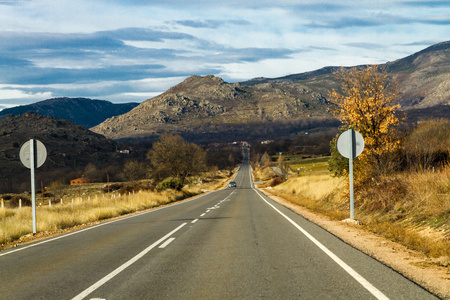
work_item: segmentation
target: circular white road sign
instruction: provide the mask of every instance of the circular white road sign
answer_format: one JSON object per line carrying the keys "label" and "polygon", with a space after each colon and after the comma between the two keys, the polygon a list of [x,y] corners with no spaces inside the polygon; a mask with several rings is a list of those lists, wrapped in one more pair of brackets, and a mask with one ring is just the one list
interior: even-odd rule
{"label": "circular white road sign", "polygon": [[[43,165],[46,160],[47,156],[47,153],[46,148],[43,143],[38,140],[34,140],[35,142],[35,146],[34,150],[36,159],[35,168],[38,168]],[[29,140],[22,145],[19,156],[22,163],[25,167],[30,168],[31,168],[31,164],[30,159],[31,161],[30,152],[30,144],[32,140]]]}
{"label": "circular white road sign", "polygon": [[[364,140],[361,134],[354,130],[349,129],[341,134],[338,138],[337,143],[337,148],[340,154],[346,158],[350,158],[352,147],[353,149],[353,158],[359,156],[362,152],[364,148]],[[353,143],[352,145],[351,140]]]}

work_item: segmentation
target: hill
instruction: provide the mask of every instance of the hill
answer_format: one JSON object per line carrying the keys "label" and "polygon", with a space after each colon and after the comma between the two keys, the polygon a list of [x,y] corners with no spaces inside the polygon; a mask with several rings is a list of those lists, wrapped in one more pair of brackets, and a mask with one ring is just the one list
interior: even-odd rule
{"label": "hill", "polygon": [[[220,78],[211,75],[203,76],[192,76],[158,96],[145,101],[128,113],[108,119],[91,130],[115,139],[155,136],[164,131],[176,132],[186,136],[197,137],[201,136],[205,139],[227,141],[241,138],[257,138],[284,137],[302,130],[321,125],[330,126],[332,117],[328,111],[327,95],[334,88],[339,88],[332,73],[340,67],[326,67],[315,71],[276,78],[256,78],[242,83],[226,83]],[[430,47],[405,58],[390,62],[384,65],[392,77],[396,77],[400,85],[401,93],[399,101],[406,112],[420,109],[418,113],[413,114],[415,119],[433,117],[419,114],[435,111],[432,107],[449,107],[450,101],[450,42],[445,42]]]}
{"label": "hill", "polygon": [[387,67],[390,73],[398,78],[402,94],[400,95],[402,106],[406,109],[427,108],[439,105],[450,105],[450,41],[434,45],[410,56],[393,62],[387,63]]}
{"label": "hill", "polygon": [[270,124],[276,126],[281,123],[301,123],[293,126],[301,126],[305,119],[316,120],[330,117],[327,111],[325,97],[304,85],[295,83],[287,85],[272,83],[267,83],[250,86],[243,85],[239,83],[226,83],[221,78],[208,75],[203,77],[199,76],[192,76],[158,96],[147,100],[126,114],[114,117],[91,129],[96,132],[115,139],[155,135],[165,131],[177,132],[189,136],[199,136],[205,134],[219,135],[223,139],[225,134],[232,140],[240,136],[251,136],[254,130],[272,131],[272,126],[266,126]]}
{"label": "hill", "polygon": [[93,100],[85,98],[56,98],[42,101],[28,105],[19,106],[2,110],[0,113],[0,118],[9,114],[20,115],[30,111],[46,116],[51,116],[60,119],[70,120],[76,124],[84,126],[88,128],[95,126],[99,124],[108,118],[126,113],[138,105],[137,103],[114,104],[108,101],[102,100]]}
{"label": "hill", "polygon": [[[404,110],[408,110],[422,108],[427,108],[440,105],[450,105],[450,41],[433,45],[421,51],[404,58],[381,65],[386,68],[390,76],[397,79],[400,87],[401,92],[399,102]],[[325,67],[318,70],[299,74],[295,74],[277,78],[257,78],[241,83],[250,86],[265,83],[288,84],[301,83],[325,95],[333,88],[338,88],[331,74],[341,67]]]}
{"label": "hill", "polygon": [[45,184],[50,184],[51,181],[64,179],[68,176],[77,176],[77,171],[83,170],[90,163],[98,166],[107,165],[117,160],[116,143],[88,130],[84,127],[65,120],[44,116],[30,112],[20,116],[9,115],[0,120],[0,175],[0,191],[20,191],[29,190],[29,170],[22,165],[19,158],[19,151],[23,143],[33,137],[43,142],[47,149],[48,157],[43,166],[37,170],[38,182],[43,179]]}

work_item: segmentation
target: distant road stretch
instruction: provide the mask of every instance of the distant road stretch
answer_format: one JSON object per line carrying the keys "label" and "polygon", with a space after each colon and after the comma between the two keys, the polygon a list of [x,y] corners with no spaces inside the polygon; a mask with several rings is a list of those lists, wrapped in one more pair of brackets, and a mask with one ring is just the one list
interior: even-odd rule
{"label": "distant road stretch", "polygon": [[438,299],[431,294],[384,265],[346,244],[331,234],[268,198],[254,188],[251,179],[249,162],[245,159],[235,179],[237,187],[213,192],[173,205],[108,222],[39,242],[0,252],[0,299],[260,299]]}

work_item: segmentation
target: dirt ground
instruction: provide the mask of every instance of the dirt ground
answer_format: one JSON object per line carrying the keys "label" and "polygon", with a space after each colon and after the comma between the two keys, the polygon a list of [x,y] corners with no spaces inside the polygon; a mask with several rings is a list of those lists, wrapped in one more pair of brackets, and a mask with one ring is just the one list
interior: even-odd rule
{"label": "dirt ground", "polygon": [[338,237],[350,245],[360,250],[395,270],[404,276],[415,282],[429,291],[443,299],[450,299],[450,267],[443,267],[435,264],[422,253],[410,250],[404,246],[386,239],[364,230],[358,225],[346,222],[338,221],[333,221],[323,216],[314,213],[302,207],[289,202],[282,198],[270,194],[262,189],[259,189],[272,199],[285,206]]}

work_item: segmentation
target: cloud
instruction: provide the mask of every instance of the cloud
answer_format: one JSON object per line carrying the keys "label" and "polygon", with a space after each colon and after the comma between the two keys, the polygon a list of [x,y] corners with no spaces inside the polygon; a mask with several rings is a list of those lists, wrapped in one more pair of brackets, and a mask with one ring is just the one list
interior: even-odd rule
{"label": "cloud", "polygon": [[278,0],[219,1],[199,0],[100,0],[96,1],[82,0],[32,0],[16,1],[0,0],[0,17],[3,31],[0,31],[0,83],[8,84],[11,89],[22,92],[21,96],[51,94],[55,96],[79,96],[118,101],[137,98],[148,93],[152,95],[163,91],[176,81],[194,74],[199,75],[211,74],[221,76],[230,82],[262,76],[273,77],[314,70],[327,65],[346,65],[376,63],[401,58],[448,37],[450,18],[445,9],[450,5],[450,1],[381,0],[377,1],[323,0]]}
{"label": "cloud", "polygon": [[378,13],[367,16],[354,17],[346,16],[336,19],[330,18],[323,21],[314,21],[306,25],[307,27],[312,28],[324,28],[341,29],[359,27],[376,27],[390,25],[398,25],[403,24],[414,23],[418,21],[412,19],[403,17],[398,15],[394,15],[389,13]]}
{"label": "cloud", "polygon": [[401,2],[401,5],[412,7],[425,8],[435,8],[450,7],[450,2],[446,0],[441,0],[443,1],[409,1]]}
{"label": "cloud", "polygon": [[0,0],[0,5],[17,6],[21,5],[24,1],[25,2],[29,0]]}
{"label": "cloud", "polygon": [[174,74],[166,69],[164,64],[158,62],[169,61],[181,56],[186,50],[160,49],[141,49],[126,45],[122,39],[162,42],[166,39],[181,40],[195,40],[192,36],[183,33],[158,31],[142,28],[125,28],[116,30],[96,32],[87,34],[24,32],[0,32],[0,65],[7,68],[0,68],[0,82],[5,83],[28,84],[37,84],[87,82],[102,80],[131,80],[161,76],[171,76]]}
{"label": "cloud", "polygon": [[26,92],[23,90],[18,89],[4,88],[5,89],[0,89],[1,93],[0,94],[0,100],[2,100],[9,99],[7,100],[13,99],[28,98],[41,99],[44,97],[51,97],[51,93],[47,92],[40,93],[42,92],[34,93]]}
{"label": "cloud", "polygon": [[122,28],[120,29],[107,31],[103,31],[96,33],[97,35],[104,36],[120,40],[145,41],[162,41],[166,39],[181,40],[190,40],[195,39],[193,36],[185,33],[175,32],[171,32],[154,30],[147,28]]}
{"label": "cloud", "polygon": [[335,13],[341,12],[349,9],[349,6],[344,4],[340,4],[336,2],[312,2],[308,3],[296,4],[292,5],[292,9],[296,11],[297,12],[306,12],[310,13],[313,12],[322,13],[326,11],[331,11]]}
{"label": "cloud", "polygon": [[386,47],[386,45],[379,44],[373,43],[346,43],[345,45],[350,47],[354,47],[364,49],[372,50],[377,49],[381,49]]}
{"label": "cloud", "polygon": [[150,1],[146,0],[116,0],[108,2],[115,2],[123,6],[127,6],[131,5],[138,6],[150,6],[178,7],[182,7],[186,10],[192,8],[212,8],[216,9],[217,7],[239,9],[243,10],[246,9],[253,9],[257,10],[278,7],[282,7],[290,9],[300,9],[304,11],[315,11],[332,10],[336,11],[347,7],[347,5],[342,5],[333,1],[325,0],[319,2],[315,0],[304,0],[300,1],[284,0],[272,1],[274,0],[249,0],[245,1],[239,0],[215,1],[205,0],[194,0],[190,1],[180,0],[154,0]]}
{"label": "cloud", "polygon": [[0,56],[0,67],[27,67],[32,65],[33,64],[29,61],[24,59],[20,59],[13,57],[5,57]]}
{"label": "cloud", "polygon": [[3,51],[12,51],[10,52],[31,50],[38,51],[42,50],[75,49],[85,49],[89,50],[98,49],[116,49],[124,46],[123,42],[117,39],[113,39],[101,34],[71,34],[51,33],[29,32],[18,32],[4,31],[0,33],[0,38],[2,41],[0,48]]}
{"label": "cloud", "polygon": [[[168,72],[160,71],[165,67],[162,65],[138,65],[134,66],[111,66],[100,68],[79,69],[45,68],[37,68],[35,67],[27,69],[25,75],[18,72],[13,76],[12,81],[17,84],[38,84],[61,83],[91,82],[95,81],[122,80],[129,80],[145,78],[156,76],[156,74],[163,76],[167,75]],[[8,72],[9,71],[0,70],[1,77],[6,77]]]}
{"label": "cloud", "polygon": [[285,49],[281,48],[246,48],[238,49],[233,48],[229,49],[226,49],[221,53],[217,55],[213,56],[214,61],[218,62],[222,61],[227,63],[243,61],[244,62],[256,62],[268,59],[284,59],[297,52],[296,50]]}
{"label": "cloud", "polygon": [[57,33],[35,32],[18,32],[6,31],[0,32],[0,38],[2,41],[0,48],[9,51],[14,51],[24,49],[84,49],[88,50],[97,49],[119,49],[125,47],[124,40],[157,41],[163,41],[164,39],[187,40],[194,39],[193,36],[183,33],[157,31],[144,28],[124,28],[120,29],[107,31],[102,31],[91,33]]}
{"label": "cloud", "polygon": [[401,46],[413,46],[428,47],[428,46],[442,42],[446,41],[444,40],[422,40],[420,41],[416,41],[411,43],[399,44]]}
{"label": "cloud", "polygon": [[[219,69],[208,66],[215,63],[254,62],[274,58],[284,59],[297,51],[284,48],[234,48],[199,39],[189,34],[178,32],[167,32],[143,28],[123,28],[113,30],[82,34],[65,33],[15,32],[4,31],[0,33],[0,38],[3,42],[0,46],[0,64],[10,68],[0,69],[0,83],[31,84],[70,83],[121,80],[125,81],[161,77],[170,77],[184,75],[190,76],[189,72],[216,74]],[[124,39],[128,41],[141,42],[155,42],[164,44],[166,40],[176,41],[172,48],[141,48],[125,43]],[[184,48],[184,43],[190,41],[191,47],[189,51]],[[177,64],[185,65],[185,71],[181,71]],[[189,69],[188,64],[195,65],[195,70]],[[189,58],[190,64],[182,63]]]}
{"label": "cloud", "polygon": [[444,25],[442,26],[450,25],[450,16],[437,16],[439,17],[435,17],[426,19],[419,20],[419,23],[435,25]]}
{"label": "cloud", "polygon": [[23,105],[51,98],[52,97],[52,93],[48,91],[37,92],[35,93],[29,91],[23,90],[18,86],[12,87],[0,86],[0,111],[6,108],[10,108],[19,105]]}
{"label": "cloud", "polygon": [[378,20],[377,20],[353,17],[344,17],[346,18],[341,18],[341,19],[322,22],[313,21],[313,22],[307,25],[307,27],[312,28],[328,28],[339,29],[351,27],[367,27],[378,26],[384,23]]}
{"label": "cloud", "polygon": [[337,49],[329,47],[312,46],[311,46],[310,45],[309,50],[312,51],[318,50],[321,51],[337,51]]}
{"label": "cloud", "polygon": [[248,25],[252,24],[248,21],[240,19],[234,20],[214,20],[210,19],[208,20],[179,20],[171,22],[171,23],[183,26],[195,28],[204,28],[215,29],[228,25]]}

